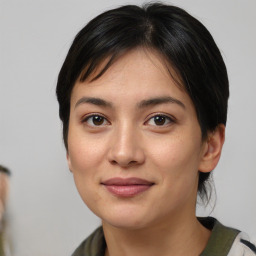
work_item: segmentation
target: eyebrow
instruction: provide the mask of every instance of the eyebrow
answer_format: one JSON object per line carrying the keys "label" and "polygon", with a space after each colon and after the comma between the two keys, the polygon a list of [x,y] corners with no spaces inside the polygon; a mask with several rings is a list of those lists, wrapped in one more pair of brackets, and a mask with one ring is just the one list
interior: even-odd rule
{"label": "eyebrow", "polygon": [[[167,97],[163,96],[165,97],[160,97],[152,98],[144,100],[137,104],[137,107],[140,108],[144,108],[149,106],[153,106],[161,104],[172,103],[177,104],[183,108],[185,109],[185,105],[179,100],[175,98],[168,96]],[[88,97],[82,97],[76,102],[75,107],[75,109],[78,105],[87,103],[99,106],[108,107],[113,107],[112,103],[104,100],[100,98]]]}
{"label": "eyebrow", "polygon": [[99,106],[108,107],[112,107],[112,103],[111,103],[99,98],[89,97],[83,97],[81,98],[76,102],[75,107],[75,109],[78,105],[82,104],[87,103]]}
{"label": "eyebrow", "polygon": [[175,98],[168,96],[166,97],[160,97],[152,98],[145,100],[141,101],[138,105],[138,108],[142,108],[150,106],[159,105],[159,104],[172,103],[177,104],[183,108],[185,109],[185,104],[183,103],[179,100]]}

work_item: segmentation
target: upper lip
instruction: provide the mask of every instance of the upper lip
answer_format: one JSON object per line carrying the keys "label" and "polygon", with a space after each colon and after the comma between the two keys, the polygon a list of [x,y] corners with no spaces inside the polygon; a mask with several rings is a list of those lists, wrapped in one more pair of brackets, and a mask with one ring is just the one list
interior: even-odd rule
{"label": "upper lip", "polygon": [[120,186],[137,185],[152,185],[155,183],[146,180],[144,179],[134,177],[128,178],[114,177],[116,178],[111,178],[102,182],[101,183],[101,184],[106,185]]}

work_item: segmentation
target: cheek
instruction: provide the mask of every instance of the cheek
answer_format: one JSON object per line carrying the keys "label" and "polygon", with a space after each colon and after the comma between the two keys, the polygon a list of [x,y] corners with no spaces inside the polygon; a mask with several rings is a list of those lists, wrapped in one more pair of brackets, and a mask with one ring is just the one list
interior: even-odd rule
{"label": "cheek", "polygon": [[197,181],[198,169],[200,161],[200,155],[201,149],[200,138],[193,140],[184,137],[180,136],[167,138],[163,141],[158,143],[154,143],[155,147],[150,147],[151,160],[162,177],[163,182],[170,183],[175,183],[175,187],[179,183],[189,183],[192,179],[194,183],[196,178]]}
{"label": "cheek", "polygon": [[102,198],[99,192],[98,187],[96,187],[94,182],[92,182],[92,178],[90,174],[87,171],[86,175],[84,172],[81,176],[81,173],[77,173],[77,171],[74,175],[74,181],[78,192],[81,198],[87,207],[93,212],[97,215],[97,202],[102,201]]}
{"label": "cheek", "polygon": [[71,129],[70,135],[68,141],[69,153],[68,155],[70,168],[74,175],[78,173],[81,175],[83,174],[86,175],[92,169],[103,161],[104,157],[103,157],[106,150],[103,145],[104,145],[102,138],[94,138],[93,140],[88,136],[84,136],[79,133],[74,133]]}
{"label": "cheek", "polygon": [[183,139],[179,139],[175,140],[173,138],[167,144],[168,140],[164,143],[159,143],[153,148],[151,148],[151,161],[153,161],[154,168],[160,176],[159,182],[162,188],[161,193],[161,198],[164,199],[157,202],[159,208],[162,207],[164,202],[171,202],[167,208],[169,209],[178,209],[187,202],[191,202],[192,205],[194,205],[197,191],[198,177],[199,150],[200,146],[196,143],[184,141]]}
{"label": "cheek", "polygon": [[187,140],[180,137],[175,137],[177,138],[172,138],[168,139],[168,138],[164,141],[158,143],[154,143],[154,147],[149,147],[152,155],[156,162],[161,165],[171,165],[169,166],[176,165],[186,165],[190,163],[194,163],[195,164],[198,162],[200,154],[200,143],[196,141],[191,140]]}
{"label": "cheek", "polygon": [[93,205],[101,198],[99,193],[95,186],[99,183],[99,179],[97,170],[101,163],[102,162],[104,153],[103,152],[102,147],[99,147],[99,143],[90,141],[88,138],[83,137],[70,133],[69,142],[69,153],[68,160],[70,169],[73,174],[75,184],[80,195],[86,205],[94,212]]}

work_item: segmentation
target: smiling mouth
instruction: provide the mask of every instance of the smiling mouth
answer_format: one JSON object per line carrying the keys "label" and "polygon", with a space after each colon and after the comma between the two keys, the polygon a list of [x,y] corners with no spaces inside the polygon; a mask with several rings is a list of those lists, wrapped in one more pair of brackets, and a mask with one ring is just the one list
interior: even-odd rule
{"label": "smiling mouth", "polygon": [[154,183],[148,181],[143,179],[132,177],[134,178],[125,178],[127,179],[119,178],[113,178],[105,181],[101,183],[110,193],[116,196],[121,197],[133,197],[146,191],[150,189],[154,184]]}

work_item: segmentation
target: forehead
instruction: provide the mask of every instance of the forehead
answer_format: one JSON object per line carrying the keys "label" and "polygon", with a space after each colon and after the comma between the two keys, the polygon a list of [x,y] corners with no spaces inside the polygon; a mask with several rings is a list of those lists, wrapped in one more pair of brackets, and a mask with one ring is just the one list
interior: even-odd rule
{"label": "forehead", "polygon": [[85,81],[77,80],[73,89],[70,103],[74,105],[74,101],[79,100],[79,97],[88,95],[94,97],[107,97],[111,100],[116,102],[118,98],[128,99],[129,96],[136,100],[143,100],[143,98],[148,98],[170,96],[174,96],[177,98],[183,98],[191,103],[190,98],[181,85],[181,83],[175,71],[158,52],[142,48],[138,48],[128,52],[119,57],[106,69],[104,73],[96,79],[95,78],[106,66],[110,59],[108,58],[101,62],[90,76]]}
{"label": "forehead", "polygon": [[[109,53],[106,57],[102,56],[98,56],[97,58],[90,61],[85,66],[78,78],[76,82],[93,81],[98,79],[104,74],[113,66],[121,66],[125,62],[129,61],[131,58],[133,66],[137,64],[135,60],[138,56],[151,61],[151,63],[163,71],[163,73],[168,74],[169,78],[172,78],[175,82],[181,89],[185,89],[183,84],[182,79],[179,73],[173,66],[170,60],[160,52],[157,49],[144,47],[140,46],[133,48],[115,53]],[[122,59],[122,64],[120,64],[120,59]],[[116,65],[115,65],[117,61],[119,63]],[[105,75],[104,79],[107,77]]]}

